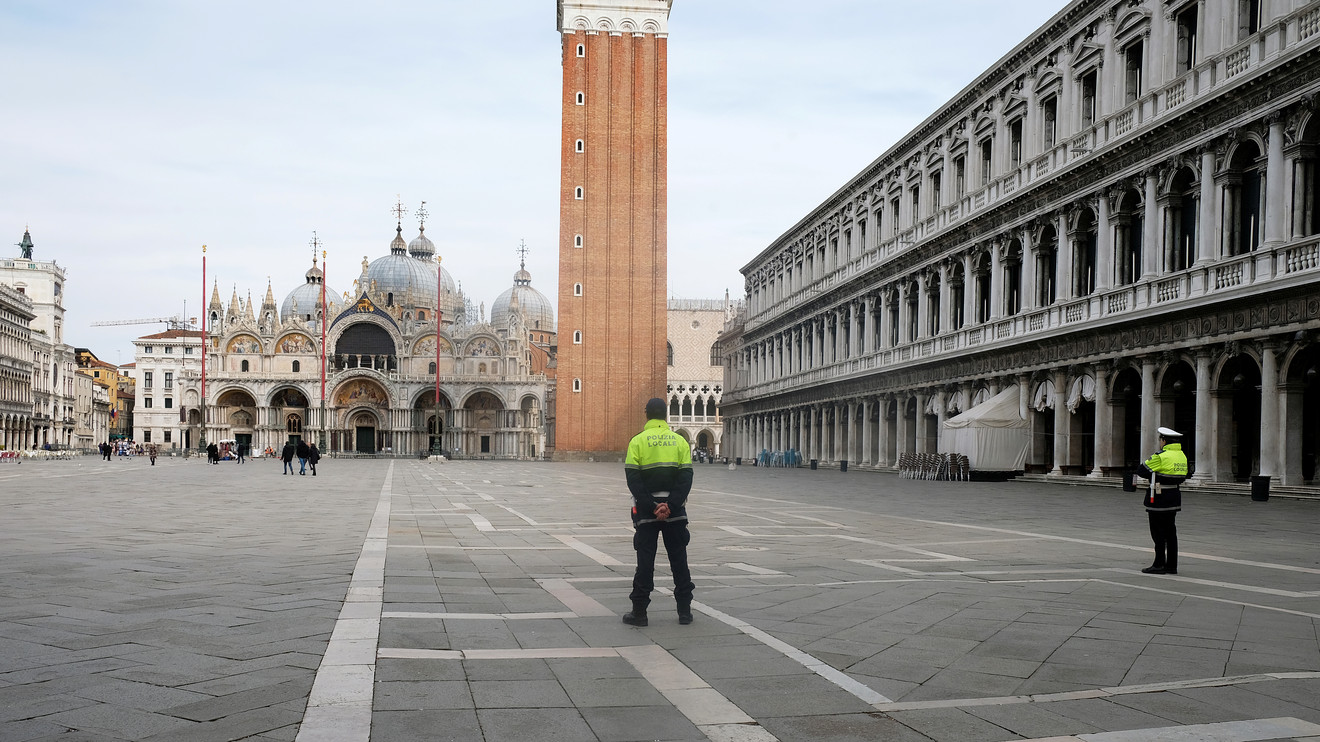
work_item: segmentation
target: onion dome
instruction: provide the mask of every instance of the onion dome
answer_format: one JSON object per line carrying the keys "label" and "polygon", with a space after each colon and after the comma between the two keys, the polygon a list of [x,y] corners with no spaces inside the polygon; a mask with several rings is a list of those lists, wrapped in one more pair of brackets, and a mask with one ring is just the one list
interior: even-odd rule
{"label": "onion dome", "polygon": [[[305,274],[305,283],[299,286],[289,293],[281,304],[280,319],[284,322],[295,316],[305,321],[312,321],[316,319],[321,300],[324,277],[323,271],[314,264]],[[340,294],[327,286],[324,289],[326,301],[333,306]]]}
{"label": "onion dome", "polygon": [[[400,226],[391,245],[391,254],[373,261],[367,266],[366,277],[368,286],[374,284],[376,292],[383,297],[387,306],[403,304],[409,302],[416,307],[437,308],[437,270],[439,270],[440,289],[442,293],[439,308],[445,318],[452,321],[460,301],[456,283],[450,273],[428,256],[425,260],[408,254],[409,247],[402,239]],[[422,250],[427,246],[434,252],[434,245],[422,235],[414,243],[423,240]]]}
{"label": "onion dome", "polygon": [[424,226],[420,228],[418,237],[414,238],[408,245],[407,250],[412,257],[425,261],[431,261],[436,251],[435,247],[431,240],[424,235]]}
{"label": "onion dome", "polygon": [[514,286],[508,289],[498,296],[491,307],[491,324],[496,328],[506,327],[511,311],[518,311],[524,316],[526,330],[555,333],[555,319],[553,306],[548,299],[531,285],[531,274],[525,270],[523,263],[514,275]]}

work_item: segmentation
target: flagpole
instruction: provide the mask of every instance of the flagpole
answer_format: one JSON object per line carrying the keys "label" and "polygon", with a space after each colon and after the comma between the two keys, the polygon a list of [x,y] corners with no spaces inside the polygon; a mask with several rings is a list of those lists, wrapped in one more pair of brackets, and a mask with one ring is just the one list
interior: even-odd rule
{"label": "flagpole", "polygon": [[440,417],[440,353],[441,303],[442,277],[441,258],[438,254],[436,258],[437,266],[437,299],[433,314],[436,328],[435,343],[435,382],[434,395],[435,437],[432,446],[432,455],[440,455],[442,448],[440,433],[442,429]]}
{"label": "flagpole", "polygon": [[206,323],[207,315],[206,284],[206,245],[202,245],[202,302],[201,357],[201,380],[199,449],[206,450],[206,424],[207,420],[206,399],[206,366],[207,350]]}
{"label": "flagpole", "polygon": [[326,302],[326,278],[327,268],[326,257],[327,253],[323,249],[322,257],[321,308],[322,312],[321,325],[321,425],[320,446],[322,452],[326,452],[327,440],[326,383],[326,330],[329,319],[328,306]]}

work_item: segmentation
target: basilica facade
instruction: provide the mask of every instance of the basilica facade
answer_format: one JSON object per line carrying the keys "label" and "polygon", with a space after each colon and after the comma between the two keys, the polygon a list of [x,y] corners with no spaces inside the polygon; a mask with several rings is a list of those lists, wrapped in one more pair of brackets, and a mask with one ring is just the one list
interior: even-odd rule
{"label": "basilica facade", "polygon": [[205,362],[179,368],[175,393],[181,401],[180,430],[169,438],[188,448],[204,441],[248,444],[253,451],[280,450],[286,441],[300,438],[319,445],[325,453],[420,455],[437,450],[465,458],[537,459],[545,456],[547,440],[546,408],[551,389],[544,350],[554,345],[554,314],[524,268],[515,274],[515,287],[495,300],[489,322],[470,304],[435,255],[435,247],[421,229],[417,238],[406,244],[400,225],[386,255],[369,262],[366,257],[350,292],[341,293],[325,286],[323,269],[314,264],[279,304],[269,284],[260,305],[234,292],[227,304],[213,288],[203,340]]}
{"label": "basilica facade", "polygon": [[745,265],[747,310],[725,329],[725,449],[733,456],[796,448],[809,460],[893,468],[903,453],[937,452],[943,421],[1007,389],[1017,388],[1021,416],[1031,431],[1026,470],[1064,477],[1115,475],[1155,452],[1157,426],[1180,430],[1197,482],[1229,482],[1264,476],[1284,485],[1316,482],[1320,437],[1320,201],[1316,170],[1320,141],[1320,3],[1297,0],[1075,0]]}

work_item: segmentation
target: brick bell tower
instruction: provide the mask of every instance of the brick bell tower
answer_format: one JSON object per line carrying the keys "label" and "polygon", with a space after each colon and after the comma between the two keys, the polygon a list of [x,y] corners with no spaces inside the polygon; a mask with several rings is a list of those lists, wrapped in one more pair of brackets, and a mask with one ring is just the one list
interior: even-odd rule
{"label": "brick bell tower", "polygon": [[646,400],[666,396],[667,274],[667,26],[672,0],[558,0],[558,23],[562,36],[563,102],[561,153],[561,212],[555,458],[563,460],[621,460],[630,438],[642,428]]}

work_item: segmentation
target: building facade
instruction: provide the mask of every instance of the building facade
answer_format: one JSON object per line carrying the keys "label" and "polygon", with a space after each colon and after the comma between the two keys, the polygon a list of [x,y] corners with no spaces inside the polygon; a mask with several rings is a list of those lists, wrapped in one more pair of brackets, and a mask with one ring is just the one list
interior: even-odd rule
{"label": "building facade", "polygon": [[69,448],[75,445],[75,404],[74,373],[76,366],[74,349],[64,341],[65,310],[63,304],[66,272],[54,261],[41,261],[34,258],[34,245],[29,231],[25,230],[20,246],[20,257],[0,259],[0,284],[7,284],[31,300],[34,317],[30,324],[33,408],[30,448]]}
{"label": "building facade", "polygon": [[747,311],[726,328],[725,439],[738,455],[793,448],[819,460],[893,468],[902,453],[936,451],[942,421],[1009,387],[1019,388],[1021,414],[1032,427],[1027,470],[1061,476],[1114,475],[1155,451],[1158,425],[1182,431],[1196,481],[1242,481],[1255,475],[1291,485],[1315,481],[1320,435],[1320,206],[1315,167],[1320,140],[1320,3],[1295,0],[1121,0],[1076,0],[745,265]]}
{"label": "building facade", "polygon": [[720,408],[724,386],[724,362],[718,338],[726,323],[734,317],[738,306],[727,297],[723,300],[692,300],[672,299],[668,301],[667,382],[668,421],[672,429],[686,439],[695,451],[703,451],[712,457],[722,455],[723,426]]}
{"label": "building facade", "polygon": [[645,400],[662,395],[666,385],[667,179],[667,29],[671,0],[558,0],[558,28],[562,35],[562,117],[559,272],[560,343],[557,360],[555,455],[559,458],[621,458],[630,438],[643,425]]}
{"label": "building facade", "polygon": [[31,448],[33,431],[32,422],[34,408],[32,356],[30,323],[35,317],[30,299],[11,285],[0,283],[0,448],[11,450]]}
{"label": "building facade", "polygon": [[133,405],[117,412],[115,418],[124,417],[129,424],[127,437],[136,443],[155,444],[162,450],[196,448],[198,431],[190,429],[183,415],[183,381],[185,377],[200,379],[202,338],[199,330],[171,329],[137,338],[134,342],[133,385]]}
{"label": "building facade", "polygon": [[515,286],[492,305],[492,319],[487,322],[458,290],[456,282],[435,258],[435,247],[422,231],[411,243],[403,241],[400,225],[386,255],[369,263],[366,257],[350,294],[326,288],[324,270],[315,264],[279,305],[270,285],[260,306],[235,294],[226,305],[215,287],[206,313],[204,393],[202,366],[178,368],[172,400],[159,399],[168,380],[155,375],[171,373],[139,345],[137,422],[145,435],[149,410],[182,406],[178,433],[186,446],[225,441],[278,450],[291,438],[317,443],[327,453],[418,455],[436,451],[466,458],[539,459],[547,454],[546,408],[550,384],[535,348],[554,344],[554,316],[550,303],[531,286],[531,275],[522,269],[515,274]]}

